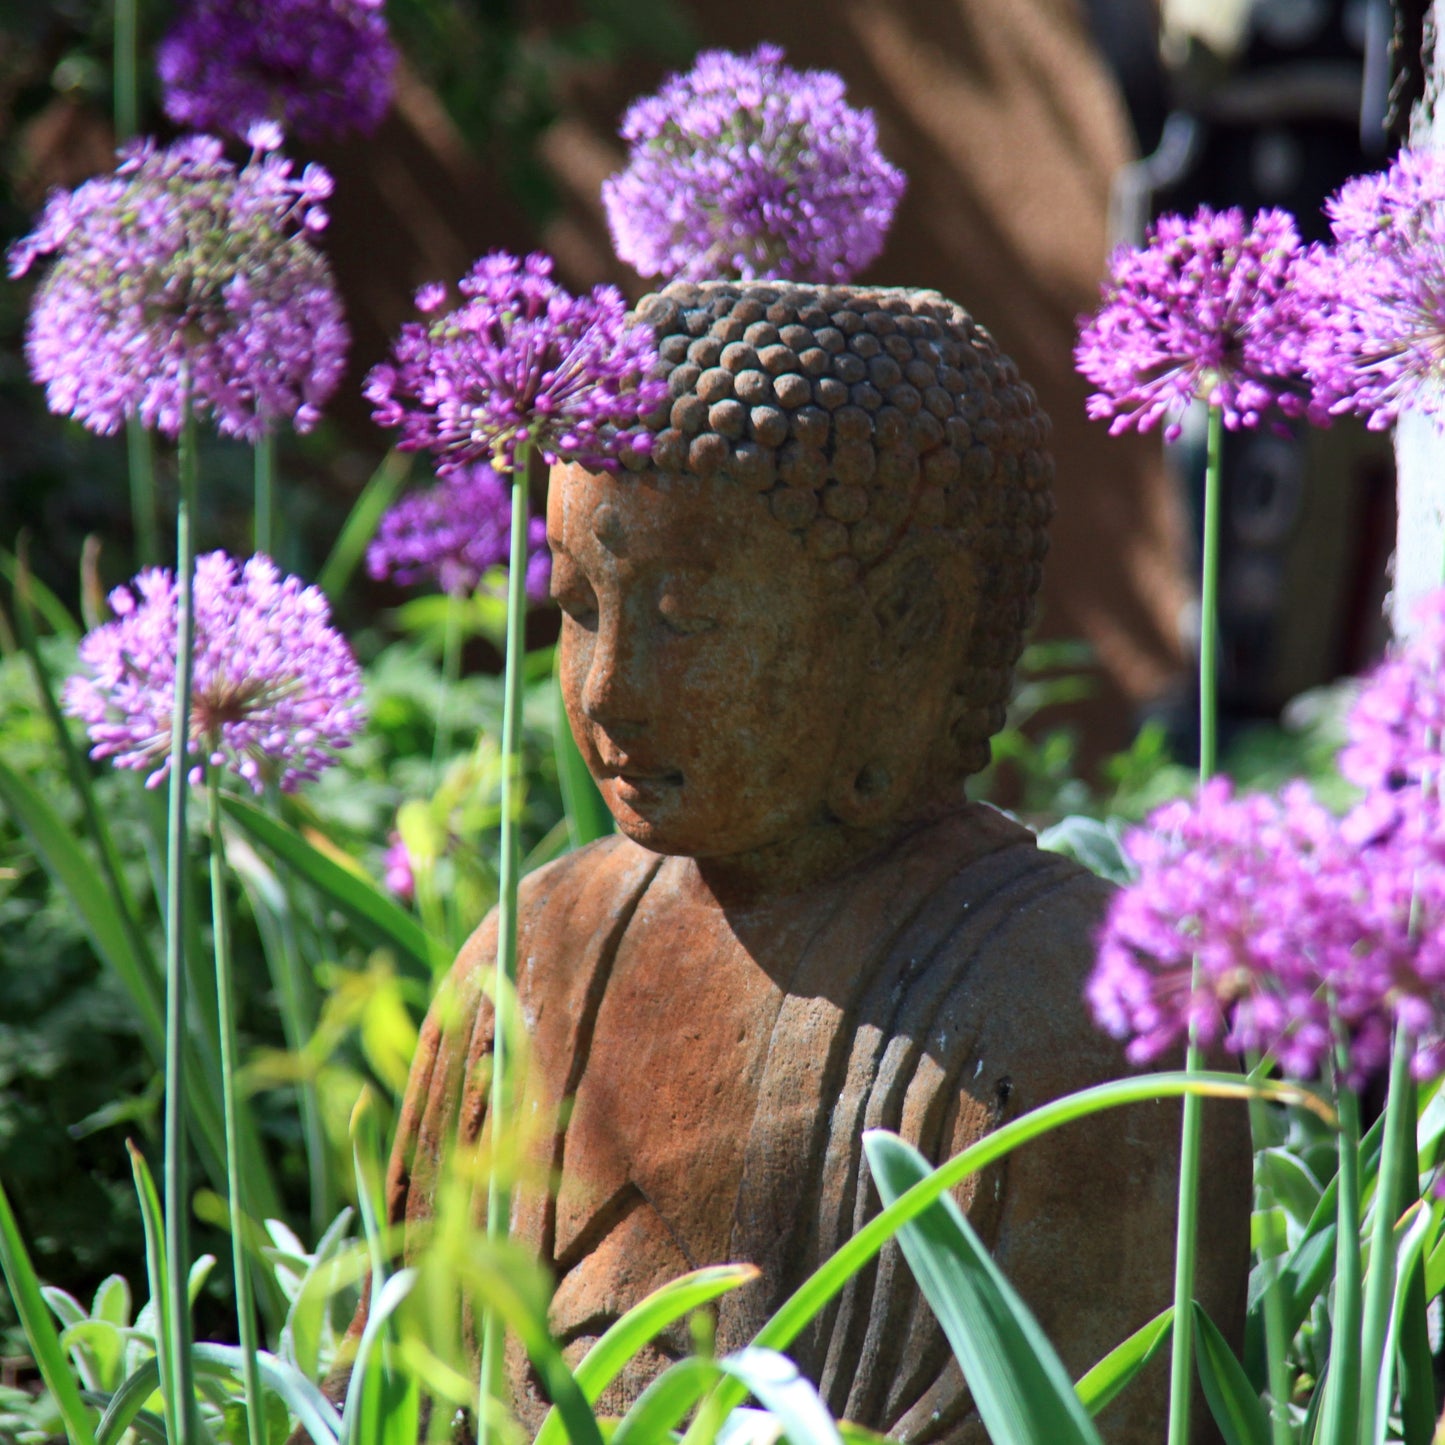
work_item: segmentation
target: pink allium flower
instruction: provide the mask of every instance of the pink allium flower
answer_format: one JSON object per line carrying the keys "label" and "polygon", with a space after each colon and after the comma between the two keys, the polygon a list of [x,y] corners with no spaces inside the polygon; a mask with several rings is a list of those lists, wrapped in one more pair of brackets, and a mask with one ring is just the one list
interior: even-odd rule
{"label": "pink allium flower", "polygon": [[[440,475],[481,460],[511,473],[523,443],[533,442],[548,462],[575,461],[594,467],[615,467],[621,449],[645,450],[651,435],[637,422],[666,396],[665,384],[650,377],[658,358],[651,328],[628,322],[625,302],[615,287],[597,286],[589,296],[572,297],[553,280],[551,259],[536,253],[523,260],[495,252],[477,262],[460,285],[462,305],[429,321],[405,323],[394,349],[394,364],[377,365],[364,386],[378,424],[399,427],[402,450],[431,449]],[[446,302],[443,288],[428,285],[417,294],[418,308],[435,315]]]}
{"label": "pink allium flower", "polygon": [[1370,429],[1382,429],[1394,423],[1403,409],[1419,408],[1445,427],[1445,156],[1432,152],[1403,150],[1386,171],[1351,179],[1327,204],[1336,246],[1312,248],[1298,275],[1301,299],[1313,318],[1303,341],[1302,361],[1320,403],[1333,413],[1354,412],[1364,416]]}
{"label": "pink allium flower", "polygon": [[[206,763],[231,770],[259,793],[270,779],[289,792],[333,762],[336,750],[346,747],[363,722],[361,672],[347,644],[330,625],[326,597],[294,577],[283,577],[269,558],[257,555],[242,566],[219,550],[197,559],[193,594],[195,631],[189,753],[197,761],[189,777],[199,783]],[[64,709],[87,724],[94,758],[113,757],[118,766],[149,772],[147,787],[156,787],[168,776],[177,638],[177,594],[172,572],[149,568],[109,596],[115,619],[93,630],[81,641],[80,658],[87,671],[70,678],[64,692]]]}
{"label": "pink allium flower", "polygon": [[1382,829],[1368,813],[1339,820],[1316,803],[1302,784],[1277,797],[1233,796],[1228,780],[1214,779],[1194,799],[1167,804],[1124,840],[1139,877],[1115,897],[1102,933],[1099,958],[1086,991],[1097,1022],[1115,1037],[1127,1040],[1131,1061],[1149,1061],[1183,1042],[1192,1025],[1203,1045],[1273,1054],[1287,1074],[1308,1078],[1324,1070],[1334,1049],[1336,1026],[1347,1042],[1349,1079],[1357,1083],[1388,1060],[1391,1030],[1401,1024],[1418,1040],[1415,1069],[1422,1077],[1445,1068],[1445,842],[1419,811],[1398,815]]}
{"label": "pink allium flower", "polygon": [[179,125],[243,137],[252,122],[271,119],[305,141],[375,130],[388,108],[397,57],[379,0],[194,0],[157,48],[156,61],[166,115]]}
{"label": "pink allium flower", "polygon": [[329,175],[310,164],[297,178],[289,162],[272,153],[280,134],[272,125],[253,128],[254,154],[240,171],[224,158],[219,140],[192,135],[161,151],[147,140],[125,148],[116,173],[51,196],[35,230],[10,247],[9,274],[21,276],[42,256],[54,258],[35,295],[26,334],[26,352],[34,377],[46,386],[48,406],[100,433],[112,433],[131,415],[173,437],[181,427],[187,389],[197,414],[210,414],[221,431],[253,441],[285,420],[306,431],[340,379],[349,337],[330,269],[310,238],[327,221],[321,203],[332,191]]}
{"label": "pink allium flower", "polygon": [[906,180],[880,153],[872,113],[846,104],[842,79],[826,71],[799,72],[784,64],[780,48],[764,44],[747,57],[720,50],[702,53],[690,73],[672,76],[657,95],[634,102],[623,118],[621,134],[630,147],[627,167],[603,183],[602,197],[617,254],[645,277],[694,280],[721,278],[848,282],[880,253]]}
{"label": "pink allium flower", "polygon": [[1385,660],[1367,677],[1347,719],[1347,742],[1340,755],[1340,770],[1348,780],[1372,793],[1377,808],[1407,792],[1422,794],[1425,802],[1438,806],[1441,786],[1445,779],[1445,588],[1423,597],[1416,609],[1420,625],[1404,647]]}
{"label": "pink allium flower", "polygon": [[1135,426],[1143,432],[1164,418],[1170,440],[1180,433],[1182,415],[1195,399],[1221,408],[1227,428],[1255,427],[1272,410],[1294,417],[1307,410],[1297,382],[1299,308],[1292,289],[1292,273],[1302,249],[1293,219],[1281,210],[1261,210],[1248,225],[1240,209],[1217,212],[1204,205],[1192,218],[1164,215],[1150,229],[1142,249],[1120,248],[1112,258],[1099,312],[1082,322],[1075,358],[1079,372],[1101,389],[1088,399],[1088,415],[1110,420],[1113,435]]}
{"label": "pink allium flower", "polygon": [[[389,578],[405,586],[433,579],[443,592],[460,595],[472,592],[491,567],[508,565],[510,547],[511,495],[509,486],[486,464],[480,462],[452,473],[432,488],[404,497],[382,517],[377,534],[366,552],[369,575],[378,580]],[[546,599],[550,580],[550,556],[546,544],[545,519],[533,516],[528,525],[529,555],[526,588],[533,602]]]}

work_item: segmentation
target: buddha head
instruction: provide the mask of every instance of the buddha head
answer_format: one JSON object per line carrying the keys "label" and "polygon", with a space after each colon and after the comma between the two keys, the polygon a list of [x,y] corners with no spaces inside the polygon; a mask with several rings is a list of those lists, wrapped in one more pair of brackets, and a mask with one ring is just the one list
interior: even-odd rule
{"label": "buddha head", "polygon": [[622,831],[654,851],[708,858],[833,852],[963,801],[965,779],[988,762],[990,736],[999,729],[1038,587],[1051,508],[1048,421],[1014,365],[961,308],[934,292],[752,283],[674,284],[642,301],[636,314],[654,327],[671,396],[649,419],[651,449],[626,453],[616,474],[563,466],[552,472],[548,519],[555,595],[563,610],[560,669],[567,713],[583,755]]}

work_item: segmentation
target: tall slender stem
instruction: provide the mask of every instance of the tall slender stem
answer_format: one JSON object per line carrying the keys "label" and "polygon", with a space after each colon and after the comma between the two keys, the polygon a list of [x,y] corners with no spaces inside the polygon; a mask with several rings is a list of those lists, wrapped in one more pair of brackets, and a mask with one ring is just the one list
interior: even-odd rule
{"label": "tall slender stem", "polygon": [[[1176,1243],[1168,1445],[1188,1445],[1193,1369],[1193,1304],[1203,1101],[1196,1095],[1186,1095],[1182,1111]],[[1217,764],[1217,592],[1221,497],[1222,412],[1218,406],[1209,407],[1201,567],[1199,663],[1199,774],[1201,785],[1211,777]],[[1188,1072],[1201,1068],[1201,1053],[1191,1028],[1185,1063]]]}
{"label": "tall slender stem", "polygon": [[152,436],[137,417],[129,417],[126,424],[127,455],[133,532],[137,563],[143,567],[153,566],[159,561],[161,546],[158,524]]}
{"label": "tall slender stem", "polygon": [[1387,1412],[1391,1402],[1379,1392],[1396,1283],[1395,1225],[1401,1211],[1403,1175],[1402,1161],[1409,1146],[1408,1131],[1415,1127],[1415,1113],[1411,1105],[1410,1066],[1414,1051],[1413,1038],[1403,1028],[1396,1030],[1385,1110],[1384,1131],[1376,1184],[1369,1270],[1364,1303],[1360,1419],[1363,1438],[1373,1441],[1377,1410]]}
{"label": "tall slender stem", "polygon": [[253,534],[253,552],[274,558],[274,501],[276,466],[276,444],[274,434],[268,431],[253,444],[254,470]]}
{"label": "tall slender stem", "polygon": [[1336,1252],[1331,1346],[1325,1400],[1316,1439],[1328,1445],[1354,1445],[1359,1427],[1362,1302],[1361,1295],[1360,1205],[1360,1123],[1359,1100],[1353,1090],[1340,1084],[1344,1061],[1343,1048],[1337,1074],[1336,1100],[1340,1127],[1338,1145]]}
{"label": "tall slender stem", "polygon": [[1222,408],[1212,405],[1209,409],[1203,516],[1201,562],[1199,666],[1199,774],[1201,783],[1213,775],[1217,766],[1218,583],[1222,501]]}
{"label": "tall slender stem", "polygon": [[[510,1225],[510,1185],[496,1147],[509,1120],[511,1084],[511,1041],[508,1035],[516,970],[518,877],[520,857],[518,832],[522,679],[525,633],[529,477],[534,451],[530,445],[520,451],[511,481],[512,505],[504,666],[501,830],[493,1066],[489,1110],[493,1155],[487,1191],[487,1238],[505,1238]],[[493,1433],[488,1398],[500,1398],[504,1390],[504,1332],[500,1316],[493,1310],[484,1317],[478,1421],[478,1445],[486,1445]]]}
{"label": "tall slender stem", "polygon": [[240,1145],[241,1116],[236,1086],[238,1059],[234,980],[232,972],[225,850],[221,821],[219,769],[211,765],[208,780],[208,818],[211,841],[211,898],[215,976],[218,1004],[222,1099],[225,1130],[228,1204],[236,1311],[238,1322],[249,1445],[265,1445],[264,1407],[257,1356],[258,1346],[255,1309],[245,1237],[249,1219]]}
{"label": "tall slender stem", "polygon": [[138,130],[137,0],[115,0],[114,17],[113,84],[114,91],[113,118],[117,142],[126,141]]}
{"label": "tall slender stem", "polygon": [[[1263,1294],[1263,1306],[1272,1445],[1294,1445],[1289,1413],[1290,1389],[1287,1356],[1289,1339],[1283,1312],[1283,1300],[1275,1285],[1280,1273],[1280,1262],[1287,1247],[1277,1223],[1274,1194],[1256,1172],[1256,1208],[1263,1223],[1266,1282]],[[1254,1156],[1258,1160],[1268,1141],[1266,1104],[1263,1099],[1251,1095],[1248,1105]],[[1251,1054],[1248,1060],[1251,1081],[1257,1080],[1261,1072],[1259,1056]]]}
{"label": "tall slender stem", "polygon": [[185,905],[188,892],[187,808],[190,764],[188,756],[194,633],[193,586],[194,548],[191,530],[197,495],[195,424],[187,389],[179,447],[179,494],[177,510],[177,611],[175,678],[171,727],[165,916],[166,950],[166,1015],[164,1137],[164,1200],[167,1276],[171,1320],[169,1373],[175,1394],[170,1425],[177,1445],[190,1445],[198,1439],[190,1349],[186,1100],[184,1069],[186,1017]]}

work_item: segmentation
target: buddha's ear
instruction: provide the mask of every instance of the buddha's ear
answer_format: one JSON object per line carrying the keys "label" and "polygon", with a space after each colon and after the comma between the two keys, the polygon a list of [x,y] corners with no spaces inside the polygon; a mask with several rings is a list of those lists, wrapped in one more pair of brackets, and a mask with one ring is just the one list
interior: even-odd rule
{"label": "buddha's ear", "polygon": [[878,649],[873,662],[874,667],[889,670],[938,640],[945,627],[945,597],[932,559],[915,548],[906,548],[875,565],[868,574],[865,585],[871,608],[878,624]]}
{"label": "buddha's ear", "polygon": [[829,796],[830,809],[844,822],[857,826],[872,826],[890,819],[914,799],[924,770],[935,755],[938,737],[947,729],[957,656],[973,625],[976,589],[970,584],[967,596],[951,596],[949,582],[957,580],[943,571],[939,560],[922,547],[906,547],[872,567],[865,582],[873,619],[873,651],[849,735],[851,740]]}

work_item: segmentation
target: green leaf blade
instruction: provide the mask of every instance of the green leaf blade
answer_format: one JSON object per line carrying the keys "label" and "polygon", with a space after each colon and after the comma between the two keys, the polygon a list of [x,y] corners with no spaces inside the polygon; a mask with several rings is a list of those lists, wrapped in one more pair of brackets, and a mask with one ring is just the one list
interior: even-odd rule
{"label": "green leaf blade", "polygon": [[1207,1313],[1195,1302],[1193,1307],[1197,1334],[1196,1360],[1201,1384],[1214,1419],[1228,1445],[1270,1445],[1270,1425],[1265,1407],[1241,1364]]}
{"label": "green leaf blade", "polygon": [[[980,1416],[995,1445],[1100,1445],[1100,1438],[1052,1346],[951,1197],[946,1194],[898,1231],[898,1241],[920,1288],[954,1350]],[[864,1134],[865,1155],[886,1206],[935,1171],[919,1152],[898,1137],[880,1130]]]}

